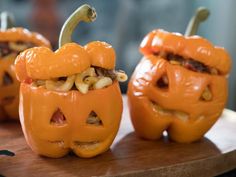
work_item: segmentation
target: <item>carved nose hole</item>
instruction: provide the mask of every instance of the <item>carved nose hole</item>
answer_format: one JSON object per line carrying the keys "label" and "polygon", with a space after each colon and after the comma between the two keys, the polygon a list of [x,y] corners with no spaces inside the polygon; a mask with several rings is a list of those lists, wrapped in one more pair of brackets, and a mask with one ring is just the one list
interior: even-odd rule
{"label": "carved nose hole", "polygon": [[208,85],[203,91],[201,95],[200,100],[205,101],[211,101],[213,97],[213,96],[210,85]]}
{"label": "carved nose hole", "polygon": [[8,97],[4,97],[1,101],[1,105],[8,105],[12,103],[13,103],[13,102],[15,98],[14,96],[6,96]]}
{"label": "carved nose hole", "polygon": [[5,86],[13,84],[13,79],[8,72],[4,72],[3,79],[3,85]]}
{"label": "carved nose hole", "polygon": [[102,126],[103,124],[103,122],[102,121],[94,111],[91,111],[91,112],[86,120],[86,123],[91,125]]}
{"label": "carved nose hole", "polygon": [[50,124],[57,125],[58,126],[66,124],[66,119],[64,115],[60,109],[58,108],[53,114],[50,120]]}
{"label": "carved nose hole", "polygon": [[162,75],[158,80],[157,83],[156,82],[158,88],[165,89],[167,89],[169,86],[169,80],[167,74]]}

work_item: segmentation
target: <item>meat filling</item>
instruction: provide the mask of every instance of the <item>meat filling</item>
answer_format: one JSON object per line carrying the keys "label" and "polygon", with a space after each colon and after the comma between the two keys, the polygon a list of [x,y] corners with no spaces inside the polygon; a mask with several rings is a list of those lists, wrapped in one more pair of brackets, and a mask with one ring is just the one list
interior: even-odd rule
{"label": "meat filling", "polygon": [[97,75],[98,76],[102,76],[103,78],[103,76],[111,78],[113,81],[116,79],[117,75],[116,76],[116,71],[114,70],[110,70],[99,67],[94,67],[95,71]]}
{"label": "meat filling", "polygon": [[12,42],[2,41],[4,42],[0,42],[0,57],[2,58],[7,56],[11,54],[15,54],[17,55],[22,51],[28,48],[30,48],[36,46],[32,43],[30,42],[26,42],[20,41]]}
{"label": "meat filling", "polygon": [[156,55],[166,59],[167,60],[172,64],[175,65],[179,65],[185,67],[185,68],[195,72],[207,73],[210,74],[215,75],[219,74],[219,71],[215,68],[207,66],[204,64],[200,62],[190,58],[185,58],[182,56],[171,53],[164,52],[160,52],[156,54],[154,55]]}

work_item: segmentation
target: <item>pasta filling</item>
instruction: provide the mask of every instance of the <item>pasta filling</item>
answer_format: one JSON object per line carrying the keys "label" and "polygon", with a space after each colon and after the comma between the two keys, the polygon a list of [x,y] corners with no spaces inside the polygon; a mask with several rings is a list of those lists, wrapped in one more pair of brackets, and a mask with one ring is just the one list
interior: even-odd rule
{"label": "pasta filling", "polygon": [[117,71],[113,70],[109,70],[99,67],[91,67],[81,73],[65,77],[61,77],[49,80],[36,80],[32,82],[32,86],[39,87],[43,87],[49,90],[65,92],[71,90],[78,90],[82,93],[85,94],[90,90],[101,89],[109,86],[113,84],[114,80],[115,81],[123,82],[127,80],[127,75],[122,71],[121,70]]}
{"label": "pasta filling", "polygon": [[210,67],[200,62],[190,58],[186,58],[182,56],[176,54],[165,52],[162,51],[154,55],[160,56],[160,57],[165,59],[169,61],[169,63],[173,64],[174,65],[178,65],[195,72],[207,73],[208,74],[214,75],[218,75],[221,73],[216,68]]}

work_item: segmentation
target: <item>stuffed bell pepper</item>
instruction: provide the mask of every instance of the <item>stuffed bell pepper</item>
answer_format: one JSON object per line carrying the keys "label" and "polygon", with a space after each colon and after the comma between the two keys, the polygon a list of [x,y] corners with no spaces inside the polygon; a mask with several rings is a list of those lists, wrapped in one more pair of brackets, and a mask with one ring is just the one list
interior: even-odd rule
{"label": "stuffed bell pepper", "polygon": [[108,150],[116,135],[119,127],[122,111],[122,98],[118,81],[124,82],[128,76],[122,71],[115,71],[116,53],[110,44],[104,42],[96,41],[91,42],[84,46],[71,42],[71,36],[74,29],[80,21],[90,22],[95,20],[96,16],[95,10],[88,5],[83,5],[72,14],[65,23],[62,29],[59,40],[59,49],[54,52],[45,47],[36,47],[22,52],[17,58],[15,64],[17,78],[21,82],[20,91],[20,119],[23,131],[28,144],[35,152],[41,155],[56,158],[64,156],[71,150],[79,157],[92,157],[102,153]]}
{"label": "stuffed bell pepper", "polygon": [[155,140],[161,138],[165,130],[168,134],[169,138],[178,142],[192,142],[200,139],[215,123],[221,114],[227,101],[228,89],[227,77],[229,73],[231,65],[231,59],[227,51],[221,47],[215,46],[207,40],[199,36],[194,35],[200,22],[206,19],[209,13],[207,9],[202,8],[197,11],[197,15],[191,20],[187,29],[185,36],[178,33],[172,33],[159,29],[153,31],[148,34],[141,43],[140,50],[144,56],[136,68],[129,83],[128,94],[129,107],[133,125],[138,135],[146,139]]}
{"label": "stuffed bell pepper", "polygon": [[36,46],[43,46],[50,47],[49,42],[41,35],[37,33],[31,32],[26,29],[22,28],[10,28],[10,16],[4,11],[1,15],[0,43],[0,120],[11,119],[18,119],[19,117],[18,111],[19,99],[19,94],[18,96],[19,88],[19,83],[16,78],[15,74],[15,70],[14,63],[16,56],[21,52],[28,48]]}

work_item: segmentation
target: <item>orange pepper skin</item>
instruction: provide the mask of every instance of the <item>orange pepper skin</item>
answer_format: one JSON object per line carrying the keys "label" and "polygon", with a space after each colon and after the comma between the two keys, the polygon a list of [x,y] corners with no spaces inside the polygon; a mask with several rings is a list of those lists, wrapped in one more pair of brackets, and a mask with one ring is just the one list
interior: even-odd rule
{"label": "orange pepper skin", "polygon": [[[132,123],[136,132],[140,137],[151,140],[155,140],[162,137],[164,131],[167,131],[169,138],[177,142],[188,143],[201,139],[204,135],[215,123],[221,114],[226,104],[228,93],[228,85],[226,76],[230,70],[231,59],[225,50],[221,48],[215,48],[207,41],[199,37],[184,37],[178,34],[165,32],[161,30],[157,30],[152,32],[146,36],[140,47],[140,51],[145,55],[137,66],[130,80],[128,87],[128,101]],[[179,65],[172,65],[165,59],[159,56],[153,54],[160,51],[171,52],[178,55],[190,57],[214,67],[221,71],[221,75],[213,75],[191,71]],[[167,75],[169,82],[168,88],[165,89],[157,87],[157,81],[165,74]],[[203,102],[200,98],[204,90],[209,85],[212,95],[212,100]],[[158,112],[153,105],[153,102],[157,104],[166,110],[173,111],[170,113],[164,113]],[[188,119],[181,119],[174,114],[174,111],[180,111],[185,113],[189,116]],[[188,41],[190,40],[197,40],[199,46]],[[216,54],[225,57],[221,61]],[[205,51],[197,50],[204,47]]]}
{"label": "orange pepper skin", "polygon": [[[119,127],[123,107],[122,106],[122,99],[118,83],[117,81],[110,86],[106,88],[98,90],[93,90],[84,95],[77,91],[73,90],[65,93],[61,92],[50,91],[43,88],[36,88],[24,83],[21,84],[20,93],[20,104],[19,108],[20,112],[20,119],[23,131],[28,144],[38,154],[50,157],[56,158],[64,156],[71,150],[78,156],[87,158],[92,157],[108,150],[115,137]],[[58,108],[62,111],[66,118],[66,122],[63,126],[51,125],[50,120],[52,115]],[[95,111],[101,119],[104,125],[98,126],[86,124],[86,119],[91,111]],[[96,146],[88,148],[78,145],[79,141],[80,143],[99,142]],[[62,142],[61,147],[56,143]]]}
{"label": "orange pepper skin", "polygon": [[[1,58],[0,56],[0,85],[1,83],[0,90],[0,120],[11,119],[18,120],[19,118],[18,108],[19,104],[19,89],[20,85],[16,78],[15,71],[14,61],[16,56],[10,55],[10,56],[6,58]],[[37,33],[31,32],[26,29],[22,28],[11,28],[9,29],[4,31],[0,31],[0,42],[18,42],[16,41],[30,42],[34,44],[36,46],[41,46],[50,47],[50,42],[41,35]],[[12,79],[12,83],[8,85],[3,85],[3,79],[5,71],[9,74]],[[12,101],[3,101],[8,99],[9,97]]]}
{"label": "orange pepper skin", "polygon": [[85,46],[85,50],[89,53],[91,60],[91,65],[107,69],[111,69],[115,68],[116,56],[115,51],[112,47],[112,46],[104,42],[98,41],[92,41]]}
{"label": "orange pepper skin", "polygon": [[[28,78],[39,79],[48,79],[72,75],[76,73],[79,73],[90,67],[90,60],[89,56],[83,47],[74,43],[70,43],[65,45],[55,52],[55,53],[50,49],[46,47],[37,47],[26,50],[17,57],[16,61],[17,65],[16,66],[17,78],[22,82]],[[31,59],[24,60],[29,57]]]}
{"label": "orange pepper skin", "polygon": [[0,31],[0,41],[8,41],[15,42],[20,41],[31,42],[35,44],[37,45],[35,46],[40,46],[51,47],[50,42],[40,34],[35,32],[28,31],[27,29],[23,28],[12,28],[2,31]]}

